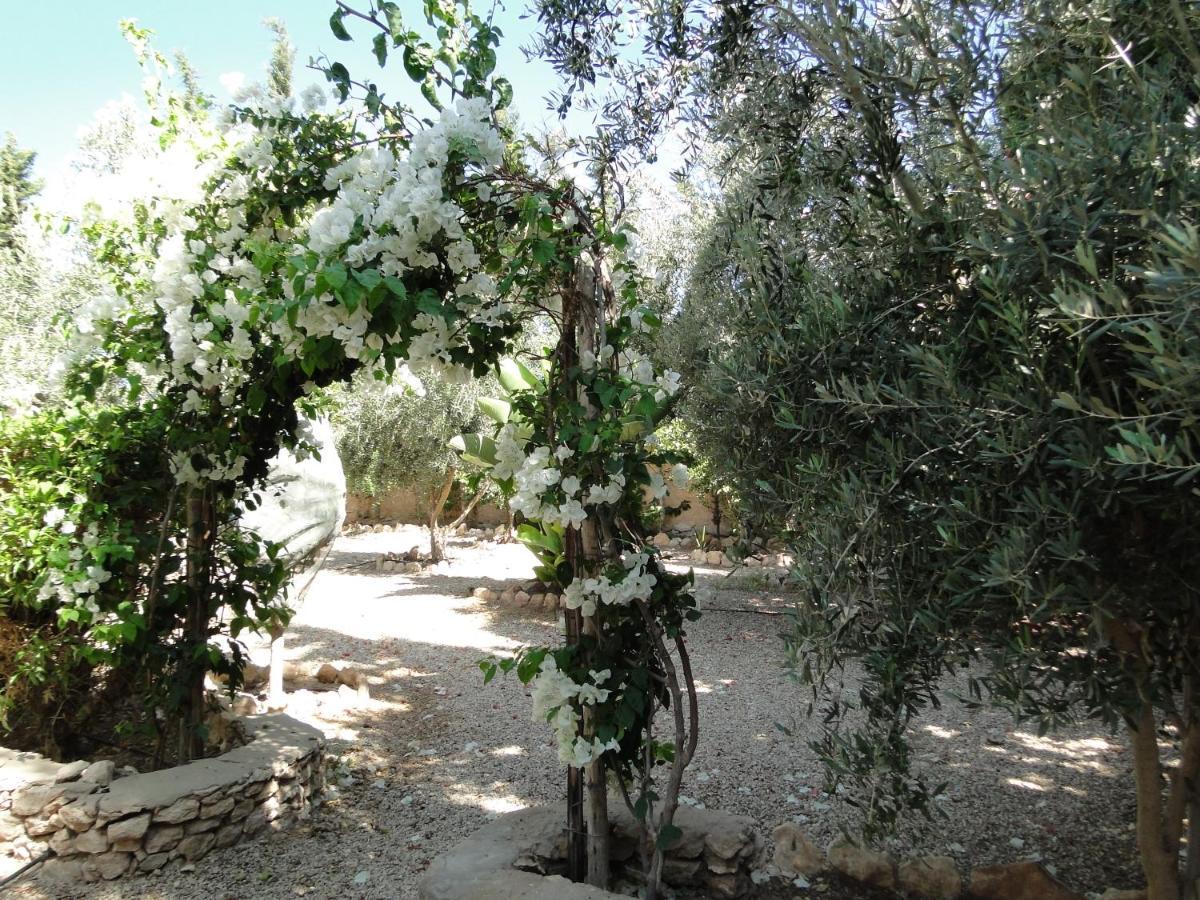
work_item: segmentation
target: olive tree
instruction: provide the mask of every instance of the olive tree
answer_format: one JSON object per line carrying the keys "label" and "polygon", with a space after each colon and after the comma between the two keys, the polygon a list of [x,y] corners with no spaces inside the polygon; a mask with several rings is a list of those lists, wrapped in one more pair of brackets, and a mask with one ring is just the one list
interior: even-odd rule
{"label": "olive tree", "polygon": [[[379,382],[371,378],[359,378],[347,389],[336,393],[332,415],[338,446],[351,491],[377,497],[393,489],[412,489],[421,499],[430,535],[430,551],[433,561],[444,559],[444,544],[439,526],[439,518],[461,474],[457,456],[448,443],[459,433],[478,430],[485,421],[475,402],[487,394],[494,379],[486,378],[461,384],[438,380],[416,382],[404,388]],[[482,496],[486,489],[480,486],[469,503]]]}
{"label": "olive tree", "polygon": [[744,513],[789,531],[805,596],[788,646],[796,675],[814,685],[852,656],[863,665],[862,726],[850,728],[844,699],[826,699],[826,727],[818,748],[835,775],[857,790],[870,826],[883,826],[912,806],[928,810],[935,790],[910,770],[905,734],[910,719],[937,702],[939,676],[983,656],[970,681],[976,699],[999,702],[1048,729],[1082,715],[1128,730],[1135,762],[1138,842],[1151,898],[1195,897],[1200,867],[1200,699],[1200,528],[1195,477],[1200,470],[1200,243],[1195,128],[1200,65],[1196,9],[1177,3],[915,3],[846,7],[818,2],[772,7],[746,29],[726,81],[710,83],[726,148],[724,203],[697,261],[685,314],[703,319],[709,332],[692,400],[724,409],[703,435],[739,484]]}

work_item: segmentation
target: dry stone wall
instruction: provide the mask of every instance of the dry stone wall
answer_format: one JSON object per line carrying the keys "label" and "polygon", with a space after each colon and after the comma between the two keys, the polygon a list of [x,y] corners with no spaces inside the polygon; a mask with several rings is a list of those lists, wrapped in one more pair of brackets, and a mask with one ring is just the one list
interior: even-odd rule
{"label": "dry stone wall", "polygon": [[324,738],[320,731],[281,713],[244,718],[249,743],[220,756],[165,770],[115,778],[112,762],[58,764],[36,755],[0,749],[0,851],[24,860],[49,854],[42,876],[54,879],[93,881],[155,870],[175,860],[192,862],[218,847],[227,847],[271,829],[284,829],[307,815],[310,803],[324,786]]}

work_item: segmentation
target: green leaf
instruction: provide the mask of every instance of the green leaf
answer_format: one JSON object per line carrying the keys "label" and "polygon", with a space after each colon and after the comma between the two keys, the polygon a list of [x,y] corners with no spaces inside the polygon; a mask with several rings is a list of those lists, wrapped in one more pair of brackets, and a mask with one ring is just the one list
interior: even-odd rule
{"label": "green leaf", "polygon": [[511,103],[513,99],[513,88],[510,82],[505,78],[501,77],[493,80],[492,88],[496,96],[495,107],[498,111],[507,108]]}
{"label": "green leaf", "polygon": [[385,66],[388,53],[388,44],[387,46],[388,35],[381,32],[374,37],[373,42],[373,50],[380,67]]}
{"label": "green leaf", "polygon": [[369,269],[357,270],[353,273],[356,281],[369,291],[373,290],[383,281],[383,277],[376,269],[370,268]]}
{"label": "green leaf", "polygon": [[555,242],[544,239],[536,239],[533,244],[532,253],[534,260],[541,265],[546,265],[552,262],[556,258],[557,245]]}
{"label": "green leaf", "polygon": [[407,74],[415,82],[423,82],[431,68],[430,62],[418,48],[407,46],[403,54],[403,65]]}
{"label": "green leaf", "polygon": [[340,290],[345,284],[348,277],[348,273],[344,265],[340,263],[334,262],[326,266],[321,273],[327,285],[335,291]]}
{"label": "green leaf", "polygon": [[346,14],[345,10],[339,9],[333,13],[329,20],[329,24],[332,32],[337,39],[343,41],[350,41],[353,40],[343,24],[343,20]]}
{"label": "green leaf", "polygon": [[497,464],[496,445],[494,439],[488,436],[479,434],[463,434],[454,437],[448,442],[448,446],[460,455],[461,459],[465,462],[482,467],[491,468]]}
{"label": "green leaf", "polygon": [[504,389],[510,393],[525,390],[542,391],[542,383],[533,372],[517,360],[509,358],[504,358],[498,363],[497,377]]}
{"label": "green leaf", "polygon": [[656,848],[664,851],[668,849],[682,837],[683,833],[681,829],[673,824],[665,824],[659,831],[656,841]]}
{"label": "green leaf", "polygon": [[439,111],[443,110],[443,105],[437,95],[436,87],[436,83],[433,77],[429,76],[423,82],[420,89],[423,96],[429,104]]}
{"label": "green leaf", "polygon": [[507,423],[511,414],[512,407],[510,403],[496,398],[488,398],[477,398],[476,403],[479,410],[502,426]]}

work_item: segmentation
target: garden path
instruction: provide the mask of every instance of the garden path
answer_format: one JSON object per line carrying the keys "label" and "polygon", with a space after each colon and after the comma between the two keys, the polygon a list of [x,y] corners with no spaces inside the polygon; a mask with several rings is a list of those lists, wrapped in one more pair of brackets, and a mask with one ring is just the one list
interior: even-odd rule
{"label": "garden path", "polygon": [[[359,667],[372,679],[371,701],[362,708],[330,701],[333,695],[295,694],[291,713],[324,729],[339,757],[337,788],[309,820],[288,833],[210,854],[189,872],[169,871],[66,893],[51,893],[36,884],[20,887],[16,896],[231,900],[235,898],[413,898],[421,875],[433,857],[503,812],[562,799],[564,779],[548,729],[530,721],[527,693],[513,677],[484,687],[476,662],[480,657],[558,638],[551,614],[490,604],[470,596],[475,586],[500,587],[530,578],[530,555],[518,545],[454,539],[449,564],[417,575],[376,573],[377,556],[427,544],[419,529],[341,537],[288,632],[288,659],[312,671],[325,662]],[[1138,881],[1131,829],[1133,801],[1126,744],[1089,725],[1042,739],[997,712],[971,712],[949,696],[962,683],[947,682],[944,704],[916,725],[915,756],[939,780],[949,780],[943,818],[892,841],[893,853],[946,853],[963,867],[1039,857],[1076,889],[1094,891]],[[819,735],[819,719],[805,720],[806,693],[786,679],[780,665],[788,595],[768,586],[763,572],[697,571],[703,617],[689,635],[700,692],[702,737],[683,789],[688,801],[754,816],[765,832],[793,818],[822,846],[854,819],[849,805],[822,792],[818,766],[806,742]],[[815,895],[777,881],[770,897]],[[818,896],[854,898],[836,886]],[[856,673],[849,671],[843,689],[853,696]]]}

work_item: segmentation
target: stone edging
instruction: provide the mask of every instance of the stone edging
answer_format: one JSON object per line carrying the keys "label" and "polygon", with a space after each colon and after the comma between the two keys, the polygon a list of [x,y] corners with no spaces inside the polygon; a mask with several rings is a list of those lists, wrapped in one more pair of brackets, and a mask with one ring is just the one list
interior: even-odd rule
{"label": "stone edging", "polygon": [[243,718],[249,742],[221,756],[155,772],[112,779],[112,763],[56,763],[36,755],[0,750],[0,851],[24,860],[39,857],[48,849],[54,854],[43,866],[44,878],[91,881],[156,870],[174,860],[195,861],[215,847],[226,847],[255,836],[267,829],[282,830],[308,814],[309,802],[324,786],[324,736],[320,731],[281,713]]}
{"label": "stone edging", "polygon": [[[583,884],[575,884],[558,875],[543,874],[548,865],[565,860],[564,811],[557,807],[533,807],[501,816],[433,861],[419,888],[419,900],[495,900],[506,896],[526,900],[608,900],[619,895]],[[681,807],[674,822],[684,833],[667,852],[664,881],[677,885],[704,885],[713,896],[733,898],[746,895],[750,887],[749,872],[763,845],[751,819],[718,811]],[[610,807],[614,828],[612,851],[614,862],[634,856],[632,837],[633,821],[624,808]]]}

